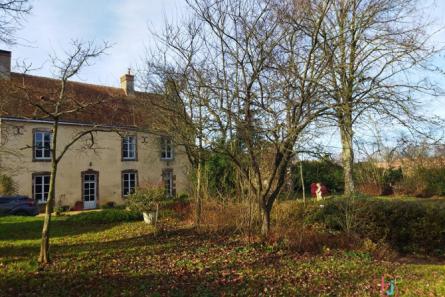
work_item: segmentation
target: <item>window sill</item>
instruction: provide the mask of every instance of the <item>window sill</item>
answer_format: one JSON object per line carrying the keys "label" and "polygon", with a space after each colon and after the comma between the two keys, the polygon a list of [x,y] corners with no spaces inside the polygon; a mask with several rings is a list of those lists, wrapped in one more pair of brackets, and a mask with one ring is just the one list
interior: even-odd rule
{"label": "window sill", "polygon": [[138,161],[138,159],[137,158],[131,159],[124,159],[123,157],[122,162],[131,161]]}
{"label": "window sill", "polygon": [[51,162],[51,158],[47,159],[39,159],[33,158],[34,159],[31,161],[35,162]]}

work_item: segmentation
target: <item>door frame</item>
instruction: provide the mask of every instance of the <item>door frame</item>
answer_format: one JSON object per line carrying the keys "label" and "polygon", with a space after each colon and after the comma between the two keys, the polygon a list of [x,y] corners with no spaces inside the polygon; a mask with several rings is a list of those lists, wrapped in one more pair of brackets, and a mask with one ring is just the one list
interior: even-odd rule
{"label": "door frame", "polygon": [[99,172],[95,170],[91,169],[87,169],[89,170],[83,171],[81,173],[81,200],[84,206],[85,201],[84,198],[84,191],[85,179],[84,181],[85,175],[95,174],[94,175],[96,176],[95,185],[96,189],[95,197],[96,207],[94,208],[98,208],[99,203]]}

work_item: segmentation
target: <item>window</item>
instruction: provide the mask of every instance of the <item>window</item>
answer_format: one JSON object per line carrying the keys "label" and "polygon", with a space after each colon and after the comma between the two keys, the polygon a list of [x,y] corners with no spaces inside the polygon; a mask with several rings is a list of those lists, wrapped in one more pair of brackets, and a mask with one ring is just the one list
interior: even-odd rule
{"label": "window", "polygon": [[122,138],[122,159],[125,160],[136,160],[136,136],[126,136]]}
{"label": "window", "polygon": [[122,174],[122,193],[124,197],[134,193],[135,190],[137,185],[137,171],[124,171]]}
{"label": "window", "polygon": [[51,132],[47,131],[34,131],[34,159],[37,160],[50,160],[51,156],[51,150],[50,152],[51,142]]}
{"label": "window", "polygon": [[47,201],[48,197],[49,188],[50,180],[50,174],[37,174],[33,176],[33,198],[39,203],[44,203]]}
{"label": "window", "polygon": [[161,140],[161,159],[165,160],[169,160],[173,159],[173,145],[171,139],[162,137]]}
{"label": "window", "polygon": [[169,169],[165,169],[163,172],[163,178],[164,182],[165,192],[168,197],[171,197],[175,195],[174,183],[174,179],[173,170]]}

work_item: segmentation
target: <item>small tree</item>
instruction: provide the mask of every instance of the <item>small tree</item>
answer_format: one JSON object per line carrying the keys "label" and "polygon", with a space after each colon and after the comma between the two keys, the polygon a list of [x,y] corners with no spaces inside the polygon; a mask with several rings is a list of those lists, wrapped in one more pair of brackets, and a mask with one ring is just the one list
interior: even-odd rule
{"label": "small tree", "polygon": [[92,43],[85,43],[78,41],[73,41],[73,47],[72,51],[66,53],[66,58],[62,59],[56,57],[52,57],[53,66],[56,70],[60,84],[59,88],[54,93],[42,94],[38,97],[32,89],[27,86],[25,76],[21,85],[16,86],[19,90],[15,95],[24,98],[26,103],[36,108],[44,119],[48,119],[52,125],[51,132],[51,144],[50,149],[51,161],[50,182],[45,211],[45,216],[42,231],[42,236],[40,252],[38,261],[44,264],[49,263],[49,245],[51,218],[55,202],[55,188],[57,172],[59,163],[72,146],[82,139],[87,136],[91,138],[90,147],[94,146],[94,137],[95,133],[100,131],[109,132],[113,130],[95,125],[89,127],[74,135],[67,143],[60,147],[58,140],[60,122],[67,116],[75,116],[90,111],[107,100],[110,96],[100,96],[96,98],[77,98],[70,96],[67,90],[69,80],[78,74],[83,67],[90,65],[91,60],[96,58],[103,54],[109,47],[106,42],[101,46],[96,46]]}
{"label": "small tree", "polygon": [[135,192],[128,197],[126,201],[126,205],[132,210],[141,212],[145,215],[155,212],[154,217],[149,217],[156,228],[158,219],[160,203],[165,199],[166,195],[164,187],[160,185],[149,185],[147,186],[138,188]]}

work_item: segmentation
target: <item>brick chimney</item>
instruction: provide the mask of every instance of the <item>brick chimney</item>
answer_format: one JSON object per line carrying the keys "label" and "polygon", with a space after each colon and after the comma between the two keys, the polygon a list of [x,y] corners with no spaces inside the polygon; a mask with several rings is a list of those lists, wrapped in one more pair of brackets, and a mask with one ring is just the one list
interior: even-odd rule
{"label": "brick chimney", "polygon": [[0,50],[0,79],[8,79],[10,78],[11,68],[11,53],[10,51]]}
{"label": "brick chimney", "polygon": [[128,73],[123,75],[120,79],[121,87],[124,91],[127,96],[135,95],[134,94],[134,75],[131,74],[131,69],[128,69]]}

